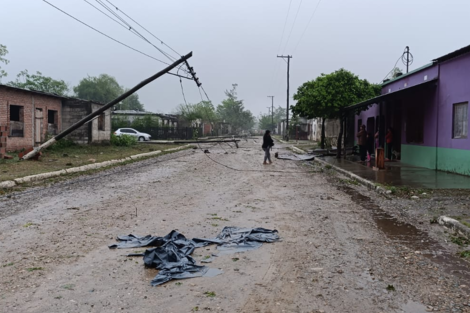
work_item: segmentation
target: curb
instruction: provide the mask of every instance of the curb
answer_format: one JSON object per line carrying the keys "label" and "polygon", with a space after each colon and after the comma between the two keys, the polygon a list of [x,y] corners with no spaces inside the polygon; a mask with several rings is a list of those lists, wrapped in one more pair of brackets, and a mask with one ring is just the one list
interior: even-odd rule
{"label": "curb", "polygon": [[24,183],[31,182],[39,181],[54,177],[75,173],[83,172],[88,171],[93,169],[97,169],[105,167],[116,164],[120,164],[132,160],[137,160],[142,158],[155,156],[163,152],[172,151],[177,151],[191,146],[190,144],[182,146],[165,150],[159,150],[135,155],[121,159],[112,160],[80,166],[81,167],[74,167],[57,171],[38,174],[36,175],[31,175],[19,178],[13,180],[0,182],[0,188],[11,188]]}
{"label": "curb", "polygon": [[[322,160],[319,160],[316,156],[313,161],[324,166],[329,166],[333,169],[340,173],[353,179],[365,186],[376,191],[377,192],[381,194],[386,194],[386,189],[383,188],[379,186],[377,186],[372,182],[359,176],[341,168]],[[306,152],[303,150],[293,146],[293,148],[295,148],[304,152]]]}
{"label": "curb", "polygon": [[470,228],[467,227],[456,220],[445,216],[440,216],[438,219],[438,223],[454,231],[467,238],[467,239],[470,238]]}

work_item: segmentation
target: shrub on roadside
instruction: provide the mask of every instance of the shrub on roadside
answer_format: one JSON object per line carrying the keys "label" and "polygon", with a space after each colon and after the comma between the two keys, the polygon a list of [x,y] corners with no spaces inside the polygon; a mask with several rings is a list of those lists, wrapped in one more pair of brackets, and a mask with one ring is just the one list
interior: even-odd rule
{"label": "shrub on roadside", "polygon": [[[71,147],[76,146],[77,144],[71,140],[66,138],[64,138],[57,141],[52,145],[47,148],[47,150],[51,151],[55,151],[60,150]],[[46,140],[48,140],[53,137],[50,136],[47,136]]]}
{"label": "shrub on roadside", "polygon": [[111,134],[111,145],[116,146],[120,146],[127,147],[135,145],[137,143],[137,139],[136,138],[132,136],[126,135],[117,136],[113,134]]}

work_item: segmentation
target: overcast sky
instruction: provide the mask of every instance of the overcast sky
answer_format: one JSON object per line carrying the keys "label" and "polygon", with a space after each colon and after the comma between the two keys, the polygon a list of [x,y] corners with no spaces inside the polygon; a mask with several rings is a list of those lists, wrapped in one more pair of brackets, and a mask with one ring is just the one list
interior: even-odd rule
{"label": "overcast sky", "polygon": [[[194,54],[190,61],[212,101],[217,105],[224,99],[224,91],[238,83],[238,96],[245,101],[245,106],[257,116],[262,112],[266,113],[271,102],[267,95],[274,95],[275,106],[286,104],[286,63],[281,59],[276,58],[276,54],[293,55],[291,62],[291,97],[302,83],[343,67],[372,82],[379,83],[391,69],[408,44],[414,56],[413,69],[427,64],[430,60],[470,44],[467,33],[470,28],[470,0],[440,1],[434,0],[321,0],[310,24],[308,24],[319,0],[170,0],[111,0],[114,4],[179,53],[185,54],[192,50]],[[8,47],[10,64],[5,67],[10,76],[3,79],[3,83],[14,79],[20,70],[40,71],[45,75],[64,80],[74,87],[86,75],[95,76],[104,73],[114,76],[122,86],[131,87],[166,66],[126,48],[93,31],[40,0],[1,0],[0,21],[0,43]],[[164,61],[170,61],[152,46],[117,24],[82,0],[48,0],[53,4],[103,32],[133,47]],[[171,113],[183,100],[178,78],[167,75],[137,92],[148,111]],[[201,98],[193,81],[183,81],[187,102],[197,103]],[[152,40],[157,47],[173,52],[142,30],[143,35]],[[87,0],[97,6],[96,0]]]}

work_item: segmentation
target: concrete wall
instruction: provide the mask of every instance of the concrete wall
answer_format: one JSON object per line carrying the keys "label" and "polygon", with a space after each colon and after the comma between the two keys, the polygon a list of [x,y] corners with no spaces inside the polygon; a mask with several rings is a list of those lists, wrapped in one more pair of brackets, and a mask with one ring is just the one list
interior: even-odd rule
{"label": "concrete wall", "polygon": [[[459,57],[440,64],[439,85],[438,94],[439,104],[438,109],[439,122],[437,132],[437,146],[439,147],[437,151],[437,169],[470,175],[470,138],[453,139],[453,105],[457,103],[470,102],[470,54],[466,54]],[[467,117],[470,121],[470,111]]]}
{"label": "concrete wall", "polygon": [[34,126],[35,120],[35,109],[42,109],[43,120],[42,121],[42,127],[40,131],[40,138],[42,143],[46,139],[48,127],[48,110],[52,110],[57,111],[58,117],[58,123],[57,127],[59,131],[62,129],[61,120],[61,116],[62,112],[61,107],[61,98],[37,94],[33,92],[14,89],[2,86],[0,86],[0,125],[10,127],[10,106],[14,105],[23,107],[23,117],[23,137],[15,137],[9,136],[7,140],[7,151],[14,151],[29,148],[35,146],[35,130]]}
{"label": "concrete wall", "polygon": [[[62,122],[64,129],[68,128],[81,119],[87,115],[91,113],[91,104],[78,99],[68,99],[64,101],[63,107]],[[67,138],[79,144],[88,144],[91,139],[90,132],[91,124],[89,123],[80,127],[65,138]]]}
{"label": "concrete wall", "polygon": [[[92,121],[91,134],[91,143],[109,143],[111,135],[111,109],[109,109],[104,112],[104,130],[100,130],[98,126],[98,118],[96,118]],[[93,103],[91,104],[92,112],[94,112],[103,106],[104,105],[98,104]]]}

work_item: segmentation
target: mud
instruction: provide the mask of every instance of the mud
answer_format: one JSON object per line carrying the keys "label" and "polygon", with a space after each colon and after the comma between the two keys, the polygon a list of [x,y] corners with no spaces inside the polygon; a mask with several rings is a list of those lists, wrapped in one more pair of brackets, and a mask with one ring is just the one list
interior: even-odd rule
{"label": "mud", "polygon": [[[445,240],[445,235],[432,225],[419,224],[419,220],[397,208],[401,200],[384,199],[360,186],[351,187],[357,194],[338,189],[337,175],[308,163],[277,160],[270,166],[262,165],[263,152],[257,142],[240,142],[240,148],[203,145],[202,149],[210,149],[210,157],[223,164],[250,171],[234,171],[215,163],[199,150],[185,151],[48,186],[39,186],[0,201],[0,306],[4,312],[178,312],[208,311],[225,312],[469,312],[468,280],[448,270],[444,265],[436,263],[432,255],[451,248]],[[157,274],[156,270],[144,268],[141,258],[128,258],[127,253],[142,253],[144,249],[109,250],[107,246],[119,233],[163,234],[176,229],[192,237],[215,237],[223,226],[251,227],[260,227],[278,230],[284,240],[248,252],[214,256],[209,267],[223,271],[222,275],[203,277],[152,287],[148,283]],[[219,252],[213,245],[196,251],[194,257],[200,262]],[[425,238],[431,238],[417,249],[413,237]],[[388,219],[384,212],[397,219],[382,225],[380,221]],[[286,153],[285,149],[276,142],[275,152]],[[406,227],[395,229],[394,224],[415,226],[416,230]]]}

